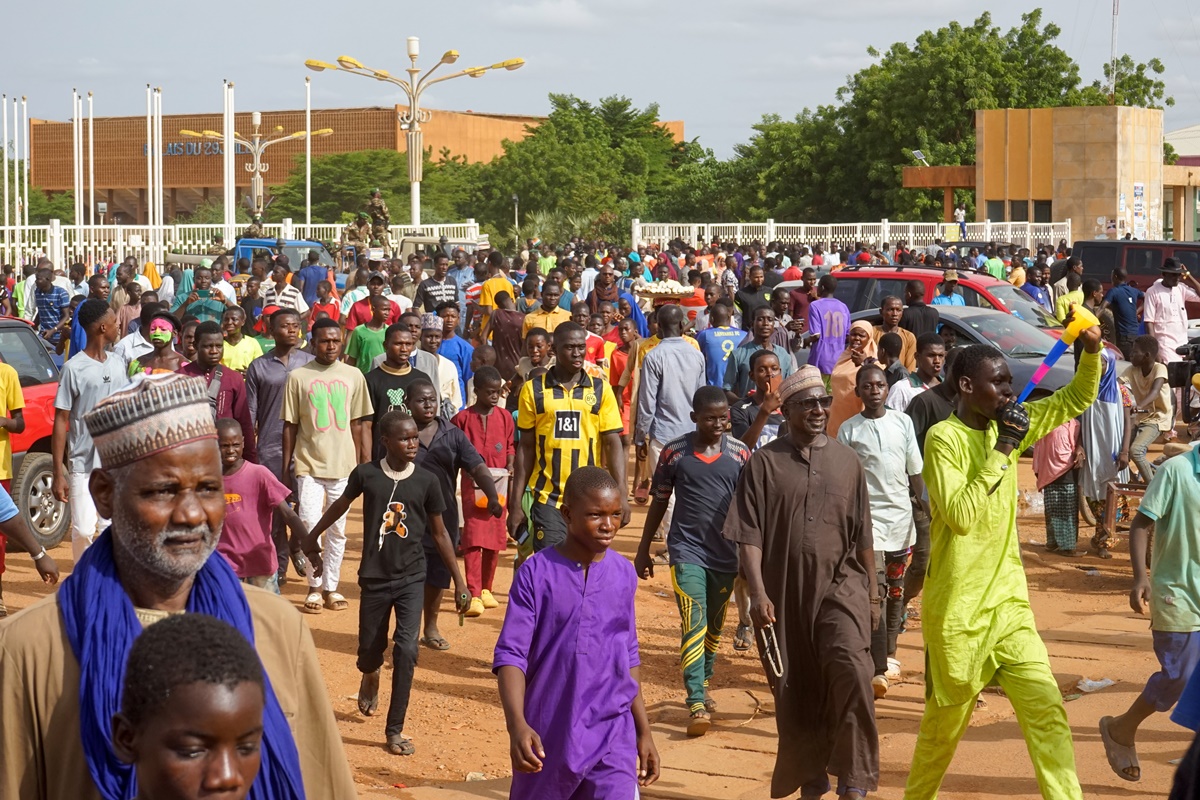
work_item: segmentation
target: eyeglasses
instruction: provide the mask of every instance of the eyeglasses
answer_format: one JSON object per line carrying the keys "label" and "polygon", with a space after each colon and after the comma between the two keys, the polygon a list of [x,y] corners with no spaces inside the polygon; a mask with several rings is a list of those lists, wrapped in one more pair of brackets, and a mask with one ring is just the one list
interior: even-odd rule
{"label": "eyeglasses", "polygon": [[831,408],[833,401],[832,395],[825,395],[818,397],[813,397],[795,400],[790,400],[784,404],[791,408],[806,413],[810,413],[814,411],[819,407],[822,409],[827,410]]}

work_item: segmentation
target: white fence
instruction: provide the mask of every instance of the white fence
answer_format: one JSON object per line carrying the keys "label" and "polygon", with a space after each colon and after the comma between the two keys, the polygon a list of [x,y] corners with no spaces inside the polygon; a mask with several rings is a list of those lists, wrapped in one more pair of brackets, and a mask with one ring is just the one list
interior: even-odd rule
{"label": "white fence", "polygon": [[[132,255],[141,262],[150,261],[161,263],[166,252],[177,249],[185,253],[204,253],[212,243],[214,236],[224,236],[227,246],[232,246],[234,237],[220,224],[184,224],[152,227],[144,225],[64,225],[58,220],[51,220],[48,226],[0,226],[0,263],[20,266],[45,257],[60,267],[78,261],[91,265],[110,259],[120,261]],[[267,238],[302,239],[338,242],[344,226],[339,224],[299,224],[285,218],[280,224],[264,224],[264,233]],[[473,240],[479,238],[479,225],[471,218],[464,223],[421,225],[414,235],[440,238]],[[410,227],[392,229],[392,239],[414,232]]]}
{"label": "white fence", "polygon": [[723,242],[733,242],[741,244],[776,242],[825,246],[852,245],[859,242],[872,246],[903,241],[912,246],[924,246],[933,243],[937,236],[948,242],[955,240],[1008,243],[1031,248],[1043,243],[1056,244],[1064,238],[1071,245],[1071,220],[1053,223],[1006,222],[996,224],[990,221],[967,223],[967,236],[961,237],[957,223],[896,223],[885,219],[874,223],[815,224],[776,223],[773,219],[762,223],[646,223],[634,218],[631,233],[633,247],[651,243],[662,245],[678,238],[693,245],[708,245],[717,237]]}

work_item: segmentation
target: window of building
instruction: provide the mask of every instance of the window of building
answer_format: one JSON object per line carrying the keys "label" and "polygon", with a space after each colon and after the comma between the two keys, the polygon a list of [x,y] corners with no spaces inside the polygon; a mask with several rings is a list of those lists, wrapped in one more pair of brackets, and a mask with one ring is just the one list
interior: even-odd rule
{"label": "window of building", "polygon": [[1006,221],[1006,216],[1005,211],[1006,203],[1002,200],[989,200],[986,205],[987,215],[987,219],[993,222],[1001,222]]}
{"label": "window of building", "polygon": [[1034,223],[1045,224],[1053,222],[1052,209],[1052,201],[1046,200],[1035,200],[1033,203]]}
{"label": "window of building", "polygon": [[1029,204],[1027,200],[1014,200],[1009,202],[1009,221],[1016,222],[1029,222]]}

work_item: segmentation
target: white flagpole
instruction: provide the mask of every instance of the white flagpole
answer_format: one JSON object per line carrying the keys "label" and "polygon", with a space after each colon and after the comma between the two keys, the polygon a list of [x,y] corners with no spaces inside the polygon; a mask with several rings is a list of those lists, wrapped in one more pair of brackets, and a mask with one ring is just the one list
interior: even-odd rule
{"label": "white flagpole", "polygon": [[4,244],[3,254],[5,262],[10,261],[9,251],[10,235],[8,228],[10,224],[9,164],[8,151],[9,144],[8,111],[7,94],[0,95],[0,104],[3,108],[3,137],[0,141],[0,146],[3,150],[3,183],[4,223],[5,228],[3,240]]}
{"label": "white flagpole", "polygon": [[89,212],[89,242],[90,250],[88,258],[89,264],[94,264],[95,260],[96,232],[96,210],[94,172],[94,128],[93,105],[93,93],[89,90],[88,95],[88,158]]}
{"label": "white flagpole", "polygon": [[154,95],[155,127],[155,171],[157,183],[155,196],[158,231],[156,239],[157,246],[152,252],[157,261],[162,262],[162,248],[165,242],[164,184],[163,169],[164,146],[163,139],[162,100],[162,92],[161,87],[156,87]]}
{"label": "white flagpole", "polygon": [[152,155],[153,151],[152,130],[152,94],[151,87],[147,83],[146,88],[146,156],[147,184],[146,201],[147,223],[150,227],[154,225],[152,205],[153,187],[153,178]]}
{"label": "white flagpole", "polygon": [[18,100],[14,96],[13,101],[14,136],[13,140],[14,156],[14,168],[13,185],[15,205],[14,212],[14,224],[17,228],[17,236],[16,240],[18,259],[24,259],[24,246],[25,231],[22,225],[22,210],[20,178],[21,165],[20,160],[21,153],[20,146],[20,117],[18,107]]}
{"label": "white flagpole", "polygon": [[24,208],[23,217],[25,226],[29,226],[29,170],[30,166],[29,161],[30,156],[28,112],[27,107],[27,98],[23,95],[21,99],[23,137],[24,145]]}
{"label": "white flagpole", "polygon": [[[312,155],[312,124],[311,101],[311,80],[306,75],[305,80],[306,89],[305,136],[306,152],[306,226],[312,226],[311,211]],[[305,235],[311,239],[311,231],[307,231]]]}

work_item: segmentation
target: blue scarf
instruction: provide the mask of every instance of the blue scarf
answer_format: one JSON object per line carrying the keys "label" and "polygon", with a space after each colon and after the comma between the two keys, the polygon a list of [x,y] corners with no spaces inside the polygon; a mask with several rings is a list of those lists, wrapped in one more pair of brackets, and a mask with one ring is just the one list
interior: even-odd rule
{"label": "blue scarf", "polygon": [[646,318],[639,306],[637,300],[634,295],[626,291],[620,293],[619,298],[624,299],[628,302],[631,308],[631,317],[635,322],[640,337],[645,338],[649,337],[649,330]]}
{"label": "blue scarf", "polygon": [[[71,575],[62,582],[57,598],[65,631],[80,667],[80,728],[83,747],[91,777],[104,800],[130,800],[138,794],[133,766],[120,762],[111,748],[111,717],[118,712],[128,654],[142,627],[120,582],[113,557],[112,528],[107,530],[88,548]],[[269,681],[266,677],[261,766],[249,796],[254,800],[305,800],[298,752],[286,719]],[[234,626],[253,645],[254,639],[251,613],[239,580],[224,558],[215,552],[196,575],[187,605],[187,612],[209,614]]]}

